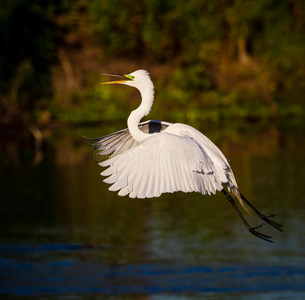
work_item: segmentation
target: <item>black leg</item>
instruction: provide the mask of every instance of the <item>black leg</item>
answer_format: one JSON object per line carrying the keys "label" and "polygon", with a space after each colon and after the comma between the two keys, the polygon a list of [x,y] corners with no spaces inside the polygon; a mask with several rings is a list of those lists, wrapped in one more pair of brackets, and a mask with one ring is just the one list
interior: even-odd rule
{"label": "black leg", "polygon": [[264,215],[259,212],[244,196],[240,193],[242,199],[257,215],[263,220],[267,223],[279,230],[280,231],[284,231],[279,227],[282,227],[282,225],[275,222],[268,218],[277,216],[276,214],[270,215]]}
{"label": "black leg", "polygon": [[[258,237],[269,242],[273,243],[270,236],[268,236],[256,231],[256,229],[261,227],[265,224],[264,223],[254,227],[251,227],[246,220],[238,208],[231,195],[228,193],[223,189],[222,191],[234,208],[245,225],[249,232]],[[250,207],[252,208],[251,205]]]}

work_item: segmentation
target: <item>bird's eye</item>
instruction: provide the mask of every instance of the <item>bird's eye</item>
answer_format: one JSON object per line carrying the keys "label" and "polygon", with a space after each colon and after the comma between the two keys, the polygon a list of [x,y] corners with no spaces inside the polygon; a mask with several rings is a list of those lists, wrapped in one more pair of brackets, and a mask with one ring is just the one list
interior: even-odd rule
{"label": "bird's eye", "polygon": [[131,80],[134,80],[135,77],[131,75],[125,75],[125,77]]}

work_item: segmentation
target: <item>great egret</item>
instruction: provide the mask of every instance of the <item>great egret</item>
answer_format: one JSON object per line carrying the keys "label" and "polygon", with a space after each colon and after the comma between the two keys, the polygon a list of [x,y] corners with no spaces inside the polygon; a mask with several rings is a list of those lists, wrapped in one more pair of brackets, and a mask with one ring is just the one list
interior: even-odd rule
{"label": "great egret", "polygon": [[[141,104],[136,110],[132,111],[128,119],[128,128],[97,139],[93,144],[98,150],[100,155],[112,154],[109,158],[99,164],[103,167],[110,166],[100,174],[104,176],[110,176],[103,181],[111,185],[109,191],[119,191],[118,195],[123,196],[128,195],[132,198],[145,198],[158,197],[163,193],[170,193],[178,191],[189,192],[199,192],[204,195],[222,191],[234,208],[250,233],[262,239],[272,243],[271,237],[261,233],[256,230],[264,225],[264,223],[254,227],[250,226],[237,206],[233,198],[236,197],[244,208],[244,202],[264,221],[282,232],[281,225],[271,220],[275,215],[263,215],[243,196],[239,190],[233,173],[228,161],[219,149],[213,142],[200,132],[188,125],[178,123],[174,124],[152,120],[139,123],[142,118],[149,114],[154,100],[154,87],[147,70],[138,70],[127,75],[103,73],[107,75],[119,77],[117,81],[106,82],[103,84],[124,84],[138,89],[142,97]],[[223,185],[227,188],[228,192],[224,190]]]}

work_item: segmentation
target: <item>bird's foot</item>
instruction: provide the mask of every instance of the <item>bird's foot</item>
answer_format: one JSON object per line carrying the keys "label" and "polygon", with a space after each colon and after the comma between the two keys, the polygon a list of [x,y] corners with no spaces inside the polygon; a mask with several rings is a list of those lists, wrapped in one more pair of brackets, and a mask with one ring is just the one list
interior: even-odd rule
{"label": "bird's foot", "polygon": [[264,224],[264,223],[257,226],[253,227],[249,227],[248,229],[250,233],[251,233],[257,237],[261,238],[262,239],[271,243],[273,243],[272,239],[273,238],[269,236],[261,233],[255,230],[256,229],[262,227]]}
{"label": "bird's foot", "polygon": [[270,219],[269,218],[275,217],[278,215],[276,214],[272,214],[270,215],[260,215],[260,218],[265,221],[265,222],[269,224],[280,231],[284,231],[281,229],[282,225],[278,223],[277,223]]}

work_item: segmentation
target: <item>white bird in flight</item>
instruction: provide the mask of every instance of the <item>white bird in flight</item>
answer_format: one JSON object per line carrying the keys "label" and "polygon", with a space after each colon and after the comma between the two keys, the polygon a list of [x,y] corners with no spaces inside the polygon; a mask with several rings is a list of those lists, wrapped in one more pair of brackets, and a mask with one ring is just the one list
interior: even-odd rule
{"label": "white bird in flight", "polygon": [[[154,99],[154,86],[147,71],[143,70],[138,70],[127,75],[103,73],[107,75],[119,77],[117,81],[106,82],[103,84],[124,84],[138,89],[142,97],[141,104],[136,110],[132,111],[128,119],[128,128],[122,130],[100,138],[92,139],[97,141],[93,144],[98,150],[100,156],[112,154],[109,158],[99,164],[103,167],[109,167],[100,174],[108,177],[103,181],[111,185],[109,191],[119,191],[118,195],[123,196],[128,195],[132,198],[147,198],[158,197],[163,193],[172,193],[177,191],[190,192],[199,192],[203,195],[214,194],[218,191],[222,191],[236,211],[248,230],[257,237],[272,243],[271,237],[261,233],[256,230],[264,225],[264,223],[254,227],[250,226],[235,203],[234,198],[235,196],[243,207],[245,202],[262,220],[281,231],[281,225],[271,220],[275,215],[263,215],[243,196],[239,190],[233,173],[228,161],[216,145],[199,131],[188,125],[177,123],[173,124],[166,122],[152,120],[140,123],[140,120],[150,112]],[[223,186],[227,188],[226,192]]]}

